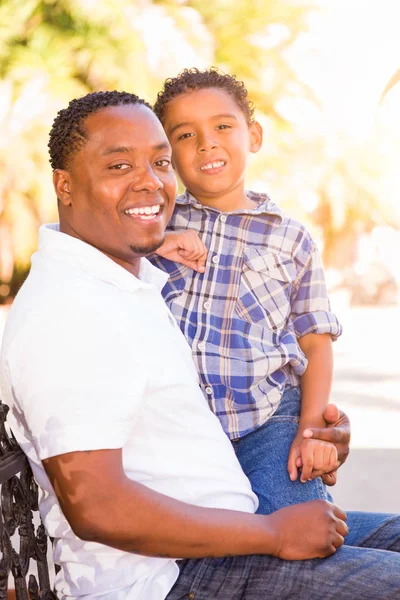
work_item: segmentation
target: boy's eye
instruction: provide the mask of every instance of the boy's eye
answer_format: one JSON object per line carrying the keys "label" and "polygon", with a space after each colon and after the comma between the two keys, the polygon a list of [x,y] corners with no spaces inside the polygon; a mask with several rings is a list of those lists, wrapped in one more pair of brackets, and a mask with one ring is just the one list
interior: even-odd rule
{"label": "boy's eye", "polygon": [[160,159],[154,163],[156,167],[166,167],[170,166],[171,162],[169,159]]}
{"label": "boy's eye", "polygon": [[218,126],[217,125],[217,129],[227,129],[231,128],[231,126],[226,124],[222,124]]}
{"label": "boy's eye", "polygon": [[187,132],[189,133],[187,133],[181,134],[178,138],[178,140],[186,139],[193,136],[195,134]]}

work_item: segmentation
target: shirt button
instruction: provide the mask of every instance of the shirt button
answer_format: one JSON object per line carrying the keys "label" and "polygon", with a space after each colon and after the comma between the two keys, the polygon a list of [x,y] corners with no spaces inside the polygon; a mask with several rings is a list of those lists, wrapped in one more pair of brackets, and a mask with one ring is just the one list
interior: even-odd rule
{"label": "shirt button", "polygon": [[205,301],[203,305],[204,309],[209,310],[211,307],[211,302],[209,301]]}
{"label": "shirt button", "polygon": [[204,351],[206,345],[204,341],[198,343],[198,348],[200,351]]}
{"label": "shirt button", "polygon": [[225,223],[227,219],[227,216],[223,214],[222,216],[221,214],[220,221],[223,223]]}
{"label": "shirt button", "polygon": [[212,389],[210,386],[208,386],[205,388],[205,392],[209,395],[211,395],[213,390]]}
{"label": "shirt button", "polygon": [[194,592],[190,592],[187,596],[187,599],[190,600],[194,600],[195,598],[195,594]]}
{"label": "shirt button", "polygon": [[214,255],[212,258],[212,262],[215,264],[218,264],[220,259],[218,255]]}

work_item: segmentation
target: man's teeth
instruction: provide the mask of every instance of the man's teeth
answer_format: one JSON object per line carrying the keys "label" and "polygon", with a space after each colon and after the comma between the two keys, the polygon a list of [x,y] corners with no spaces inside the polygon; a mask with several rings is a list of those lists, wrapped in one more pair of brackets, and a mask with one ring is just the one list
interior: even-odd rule
{"label": "man's teeth", "polygon": [[224,161],[213,161],[215,162],[211,162],[201,167],[200,170],[206,170],[220,167],[225,165]]}
{"label": "man's teeth", "polygon": [[132,208],[125,210],[125,214],[132,215],[138,215],[145,216],[142,218],[152,218],[159,213],[160,209],[160,205],[152,205],[154,206],[150,206],[142,207]]}

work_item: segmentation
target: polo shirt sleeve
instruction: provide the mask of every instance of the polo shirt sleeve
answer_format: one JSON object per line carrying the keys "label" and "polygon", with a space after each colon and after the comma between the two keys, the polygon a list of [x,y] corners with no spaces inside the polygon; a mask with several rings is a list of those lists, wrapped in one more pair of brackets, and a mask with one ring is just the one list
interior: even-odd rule
{"label": "polo shirt sleeve", "polygon": [[325,278],[321,259],[318,250],[313,242],[311,244],[311,250],[305,263],[300,270],[297,278],[294,284],[291,301],[291,309],[292,321],[298,338],[310,333],[315,333],[319,334],[330,333],[333,340],[340,336],[342,332],[342,328],[337,318],[331,309],[326,287]]}
{"label": "polo shirt sleeve", "polygon": [[8,367],[16,401],[15,410],[20,410],[22,414],[14,416],[28,429],[28,437],[32,441],[38,456],[42,460],[53,456],[75,451],[122,448],[126,443],[143,399],[149,371],[147,354],[139,325],[136,340],[126,335],[123,319],[113,318],[113,311],[103,314],[94,307],[84,306],[77,310],[68,310],[59,313],[57,321],[43,322],[41,328],[36,320],[33,325],[28,325],[15,339],[9,356]]}

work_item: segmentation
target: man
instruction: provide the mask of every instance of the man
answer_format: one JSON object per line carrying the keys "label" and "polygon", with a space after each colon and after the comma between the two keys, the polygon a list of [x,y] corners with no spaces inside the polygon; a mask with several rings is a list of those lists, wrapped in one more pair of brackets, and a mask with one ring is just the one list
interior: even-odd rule
{"label": "man", "polygon": [[[165,227],[174,206],[176,184],[171,165],[170,147],[160,124],[144,100],[122,92],[98,92],[72,102],[66,110],[59,113],[52,130],[49,144],[60,217],[59,226],[41,227],[38,253],[33,258],[31,272],[13,305],[4,335],[1,359],[1,387],[4,401],[11,406],[11,427],[28,457],[42,491],[41,512],[49,535],[55,539],[54,560],[63,567],[55,582],[59,599],[82,598],[168,600],[184,598],[244,598],[353,599],[400,598],[400,527],[398,517],[368,527],[377,547],[394,549],[386,552],[342,546],[347,532],[343,510],[325,501],[315,501],[283,509],[268,516],[254,515],[258,503],[218,422],[200,392],[189,348],[159,294],[166,277],[142,258],[162,245]],[[177,563],[173,557],[188,559]]]}

